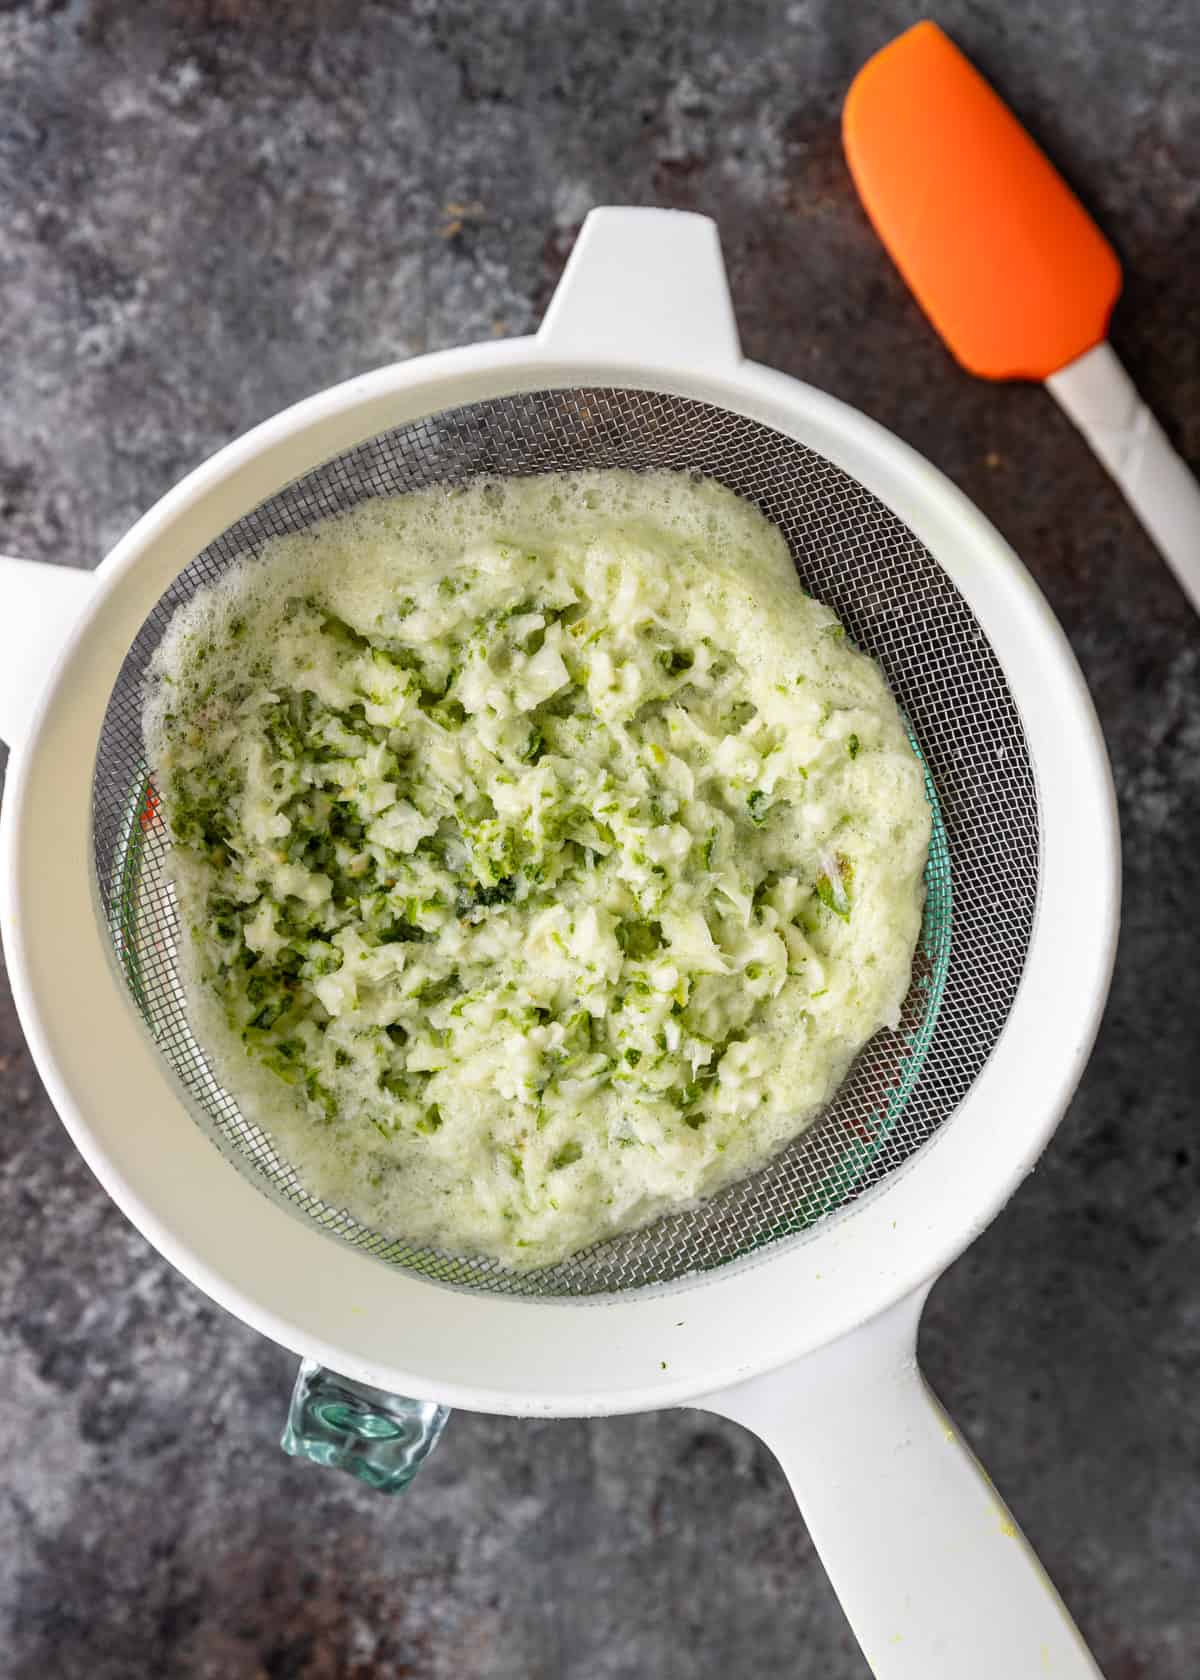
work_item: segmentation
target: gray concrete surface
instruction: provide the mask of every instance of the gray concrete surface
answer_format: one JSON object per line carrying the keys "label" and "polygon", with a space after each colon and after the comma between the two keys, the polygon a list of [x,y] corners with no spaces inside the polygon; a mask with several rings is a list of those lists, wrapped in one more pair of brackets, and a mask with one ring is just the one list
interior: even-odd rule
{"label": "gray concrete surface", "polygon": [[[860,405],[926,453],[978,502],[1019,550],[1059,613],[1095,691],[1114,760],[1125,842],[1125,918],[1115,988],[1090,1072],[1041,1169],[934,1293],[923,1338],[926,1364],[1060,1584],[1111,1680],[1188,1680],[1200,1670],[1200,1140],[1197,1136],[1200,868],[1200,626],[1101,470],[1043,392],[975,383],[951,365],[879,251],[852,194],[838,143],[838,105],[854,69],[920,9],[896,0],[694,5],[220,0],[0,0],[0,549],[86,567],[169,485],[216,446],[308,391],[389,359],[534,325],[587,206],[624,200],[699,207],[720,217],[747,352]],[[0,1366],[0,1672],[14,1680],[375,1680],[714,1680],[746,1675],[858,1680],[866,1673],[774,1461],[749,1435],[695,1414],[538,1425],[458,1415],[418,1486],[394,1503],[284,1459],[275,1446],[293,1361],[212,1307],[168,1269],[104,1199],[50,1112],[7,999],[0,1008],[2,1362]],[[1193,2],[946,0],[937,13],[1031,124],[1118,244],[1129,273],[1115,344],[1183,452],[1200,464],[1200,28]]]}

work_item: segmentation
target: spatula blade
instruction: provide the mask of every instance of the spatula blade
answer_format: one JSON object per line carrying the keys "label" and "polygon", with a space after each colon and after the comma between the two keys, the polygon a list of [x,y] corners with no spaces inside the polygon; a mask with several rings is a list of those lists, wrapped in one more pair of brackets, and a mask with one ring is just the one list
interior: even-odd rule
{"label": "spatula blade", "polygon": [[924,310],[956,359],[972,373],[994,379],[1044,379],[1102,341],[1122,282],[1117,256],[1077,198],[1005,104],[947,36],[932,22],[921,22],[882,49],[858,72],[844,104],[844,141],[848,164],[872,224]]}

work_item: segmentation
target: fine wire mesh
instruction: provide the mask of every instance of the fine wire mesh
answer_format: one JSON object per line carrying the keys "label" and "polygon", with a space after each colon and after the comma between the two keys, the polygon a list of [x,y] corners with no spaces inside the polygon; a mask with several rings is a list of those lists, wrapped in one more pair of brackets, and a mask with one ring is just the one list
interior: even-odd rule
{"label": "fine wire mesh", "polygon": [[[996,658],[972,612],[928,552],[887,508],[846,474],[800,443],[728,410],[652,391],[590,386],[515,394],[432,415],[381,434],[324,464],[254,508],[187,564],[145,621],[123,664],[104,719],[93,788],[94,855],[100,899],[118,963],[144,1020],[208,1134],[268,1193],[355,1247],[439,1281],[521,1296],[584,1295],[653,1284],[716,1266],[803,1228],[875,1184],[927,1140],[963,1099],[996,1043],[1016,993],[1032,928],[1038,877],[1038,813],[1032,768],[1019,716]],[[163,869],[168,842],[148,780],[140,713],[146,667],[176,608],[274,536],[294,532],[373,497],[494,476],[612,467],[680,469],[712,477],[757,504],[787,537],[804,588],[837,611],[851,640],[878,660],[903,709],[926,767],[935,818],[924,929],[898,1033],[881,1032],[863,1052],[825,1116],[759,1172],[701,1204],[538,1271],[515,1274],[493,1261],[423,1249],[369,1228],[312,1195],[214,1077],[190,1030],[175,952],[179,933],[173,896]]]}

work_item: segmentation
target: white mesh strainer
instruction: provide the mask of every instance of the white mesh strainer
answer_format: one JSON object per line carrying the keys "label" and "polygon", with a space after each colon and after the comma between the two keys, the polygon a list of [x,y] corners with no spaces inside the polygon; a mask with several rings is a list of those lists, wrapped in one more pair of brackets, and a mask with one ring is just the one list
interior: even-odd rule
{"label": "white mesh strainer", "polygon": [[[700,218],[646,210],[593,212],[538,339],[429,357],[315,397],[231,446],[157,505],[90,579],[5,562],[0,587],[12,601],[9,674],[0,685],[0,727],[20,744],[4,807],[5,938],[18,1004],[43,1076],[83,1153],[148,1238],[227,1307],[306,1356],[288,1445],[386,1486],[404,1483],[441,1429],[440,1401],[513,1412],[578,1413],[696,1402],[751,1423],[775,1446],[878,1674],[1032,1674],[1044,1645],[1067,1675],[1095,1671],[1011,1522],[919,1384],[913,1354],[917,1316],[930,1280],[997,1208],[1046,1141],[1084,1062],[1107,981],[1116,921],[1115,834],[1105,757],[1080,677],[1042,601],[994,532],[933,471],[869,422],[800,385],[741,361],[713,226]],[[173,610],[238,556],[364,498],[472,477],[619,465],[700,470],[755,501],[785,532],[804,583],[884,667],[926,765],[935,816],[925,928],[901,1030],[868,1046],[827,1117],[767,1168],[704,1205],[532,1275],[409,1245],[313,1199],[214,1078],[187,1027],[160,826],[142,824],[148,782],[139,716],[142,675]],[[916,1523],[928,1558],[902,1537]]]}

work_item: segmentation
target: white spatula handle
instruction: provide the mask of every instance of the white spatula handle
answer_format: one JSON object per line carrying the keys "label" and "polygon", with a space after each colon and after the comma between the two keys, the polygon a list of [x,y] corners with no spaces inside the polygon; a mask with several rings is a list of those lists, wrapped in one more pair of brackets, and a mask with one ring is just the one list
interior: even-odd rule
{"label": "white spatula handle", "polygon": [[1200,612],[1200,485],[1143,401],[1109,344],[1105,341],[1046,379],[1047,387],[1082,433],[1120,488],[1194,606]]}
{"label": "white spatula handle", "polygon": [[1060,1598],[993,1486],[926,1385],[916,1364],[916,1333],[925,1290],[853,1334],[782,1370],[708,1398],[705,1408],[740,1421],[767,1442],[791,1483],[810,1532],[876,1680],[1093,1680],[1100,1674]]}

